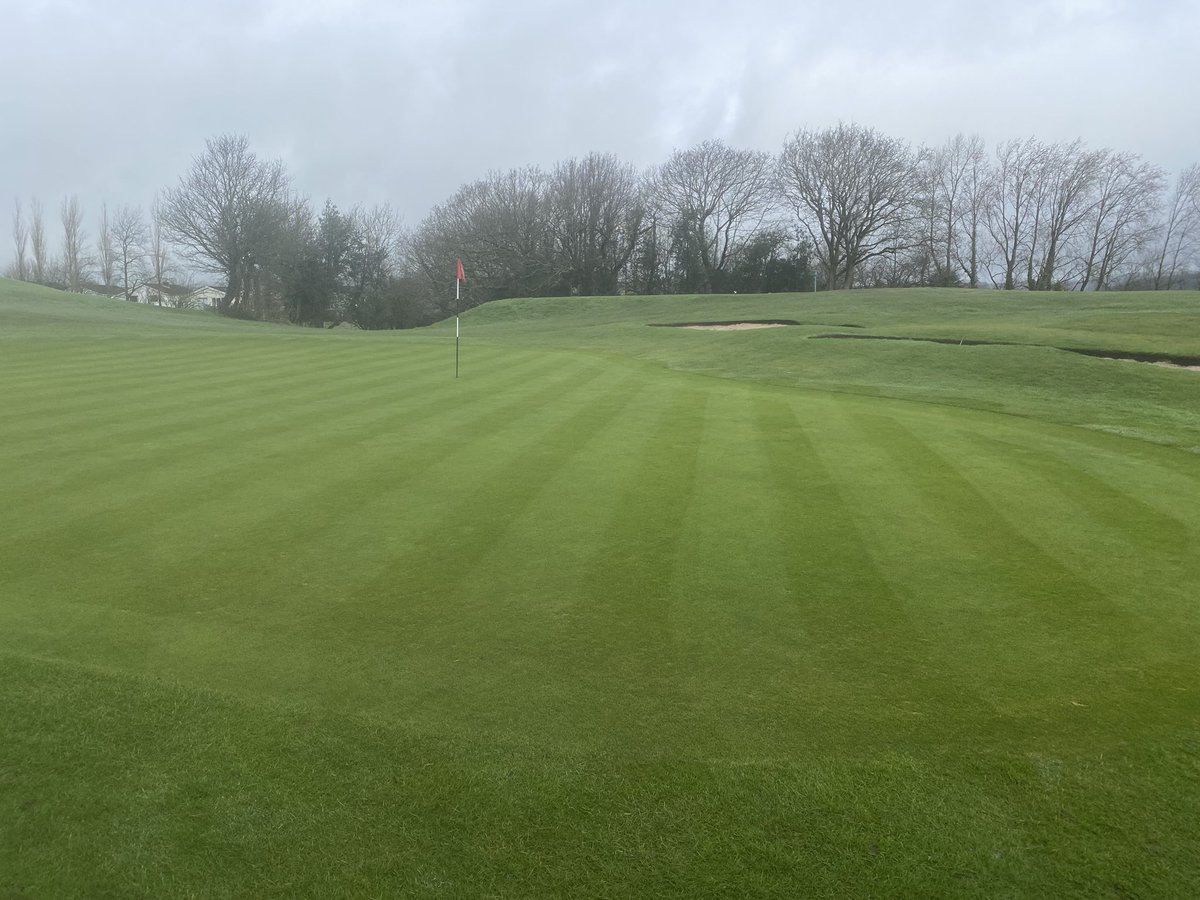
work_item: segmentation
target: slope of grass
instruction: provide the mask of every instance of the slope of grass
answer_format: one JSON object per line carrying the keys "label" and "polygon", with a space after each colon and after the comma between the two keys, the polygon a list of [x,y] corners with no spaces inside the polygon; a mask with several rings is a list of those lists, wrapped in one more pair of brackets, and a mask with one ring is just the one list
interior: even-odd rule
{"label": "slope of grass", "polygon": [[[466,340],[633,356],[679,370],[761,383],[965,406],[1074,425],[1200,450],[1195,373],[1109,359],[1083,357],[1057,348],[1076,348],[1200,357],[1200,294],[1193,292],[1082,295],[981,292],[930,289],[754,296],[579,298],[491,303],[464,316]],[[767,331],[720,333],[646,327],[647,323],[725,321],[738,319],[792,319],[798,326]],[[1015,346],[964,346],[898,341],[836,341],[813,339],[829,333],[1006,342]]]}
{"label": "slope of grass", "polygon": [[[0,284],[0,736],[0,896],[1115,896],[1200,895],[1200,708],[1195,675],[1200,652],[1200,456],[1189,452],[1200,375],[1071,356],[1050,349],[813,341],[803,329],[723,335],[645,328],[645,322],[750,317],[819,318],[921,332],[964,314],[958,295],[917,293],[836,295],[802,316],[797,298],[642,299],[512,302],[464,316],[464,377],[453,379],[453,335],[444,326],[408,336],[304,331],[102,304]],[[1104,341],[1190,352],[1186,335],[1161,334],[1105,297]],[[1033,297],[974,334],[1044,335],[1058,298]],[[1076,421],[1154,437],[1147,441],[1064,424]]]}
{"label": "slope of grass", "polygon": [[1195,292],[1098,293],[1087,294],[974,291],[962,289],[883,289],[867,291],[761,295],[711,295],[663,297],[571,298],[502,301],[471,310],[466,317],[479,324],[517,326],[520,330],[570,331],[573,344],[580,341],[582,326],[636,325],[646,322],[723,321],[777,318],[799,321],[805,334],[837,331],[856,326],[868,333],[1007,341],[1048,346],[1076,346],[1200,355],[1200,296]]}

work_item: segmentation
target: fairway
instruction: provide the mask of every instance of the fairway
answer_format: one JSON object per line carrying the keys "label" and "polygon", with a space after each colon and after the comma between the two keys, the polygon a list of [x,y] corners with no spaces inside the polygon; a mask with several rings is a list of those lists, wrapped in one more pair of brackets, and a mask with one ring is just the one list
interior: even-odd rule
{"label": "fairway", "polygon": [[[691,298],[588,298],[500,301],[464,315],[461,378],[454,378],[454,322],[402,334],[286,328],[82,297],[0,282],[0,898],[361,896],[1200,897],[1200,372],[1083,356],[1071,349],[1200,357],[1200,294],[1050,295],[934,290]],[[789,327],[727,332],[649,327],[655,324],[789,319]],[[845,333],[962,342],[822,339]]]}

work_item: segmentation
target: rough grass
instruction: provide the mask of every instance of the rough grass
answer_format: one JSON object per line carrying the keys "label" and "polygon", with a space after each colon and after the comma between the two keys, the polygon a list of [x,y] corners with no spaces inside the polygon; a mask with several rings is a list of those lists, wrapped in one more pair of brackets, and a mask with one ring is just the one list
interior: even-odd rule
{"label": "rough grass", "polygon": [[[482,307],[464,317],[463,378],[453,380],[452,330],[390,335],[292,330],[70,297],[4,282],[0,284],[0,734],[0,896],[1187,896],[1200,894],[1200,651],[1200,427],[1195,406],[1200,374],[1080,357],[1049,348],[1076,344],[1186,354],[1200,349],[1181,329],[1198,295],[1067,298],[933,291],[792,297],[523,301]],[[930,336],[949,332],[1043,346],[990,347],[810,340],[829,320]],[[645,327],[647,323],[743,317],[813,322],[777,331],[717,334]]]}

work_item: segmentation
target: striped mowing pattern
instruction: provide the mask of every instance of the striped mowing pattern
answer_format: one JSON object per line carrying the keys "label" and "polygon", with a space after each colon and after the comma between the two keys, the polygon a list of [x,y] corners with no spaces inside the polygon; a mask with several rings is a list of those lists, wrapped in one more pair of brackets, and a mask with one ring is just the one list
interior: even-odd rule
{"label": "striped mowing pattern", "polygon": [[[0,660],[12,743],[0,751],[0,771],[36,772],[38,759],[67,759],[56,781],[20,789],[74,799],[78,814],[10,809],[0,862],[46,896],[75,890],[53,853],[97,839],[102,884],[222,894],[225,877],[262,896],[284,881],[311,891],[466,893],[813,893],[853,884],[883,845],[906,862],[887,872],[899,892],[954,892],[966,870],[980,887],[1042,892],[1076,882],[1028,848],[1042,842],[1089,852],[1056,809],[1099,827],[1154,833],[1154,816],[1173,816],[1174,836],[1156,838],[1163,865],[1132,876],[1148,895],[1179,888],[1197,801],[1176,791],[1181,733],[1195,720],[1194,669],[1200,631],[1200,470],[1193,455],[1096,433],[962,409],[764,386],[680,373],[619,357],[470,342],[456,381],[447,337],[220,331],[7,342],[0,357]],[[1133,747],[1172,764],[1125,782],[1081,762]],[[1132,857],[1119,840],[1085,876],[1085,888],[1129,876]],[[118,851],[136,845],[160,856],[142,869]],[[314,852],[325,868],[293,868]]]}
{"label": "striped mowing pattern", "polygon": [[[1095,645],[1074,646],[1080,634],[1091,635],[1114,665],[1124,653],[1169,655],[1183,648],[1165,638],[1194,613],[1196,505],[1170,500],[1196,496],[1196,474],[1162,459],[1130,466],[1111,439],[968,413],[759,389],[570,354],[477,349],[467,379],[447,379],[444,347],[393,340],[291,340],[272,337],[256,341],[186,341],[161,347],[116,340],[64,352],[61,359],[7,355],[3,375],[25,383],[4,402],[2,569],[12,645],[205,685],[429,720],[431,726],[579,732],[580,740],[652,720],[700,735],[724,753],[760,746],[766,724],[784,747],[865,690],[881,703],[852,729],[904,728],[952,689],[971,728],[985,709],[1047,702],[1064,683],[1093,678]],[[1108,646],[1104,634],[1116,631],[1133,647]],[[1149,477],[1163,494],[1136,495]]]}

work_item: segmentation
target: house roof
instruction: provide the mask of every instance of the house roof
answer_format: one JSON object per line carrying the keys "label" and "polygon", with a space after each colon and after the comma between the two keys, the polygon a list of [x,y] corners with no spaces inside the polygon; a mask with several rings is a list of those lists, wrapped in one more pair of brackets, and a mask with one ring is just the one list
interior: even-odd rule
{"label": "house roof", "polygon": [[148,282],[139,286],[138,291],[144,289],[148,291],[168,296],[184,296],[193,293],[189,287],[171,284],[166,282],[160,283]]}
{"label": "house roof", "polygon": [[123,295],[124,291],[122,287],[114,285],[89,284],[84,286],[83,293],[87,293],[109,297],[118,297]]}

